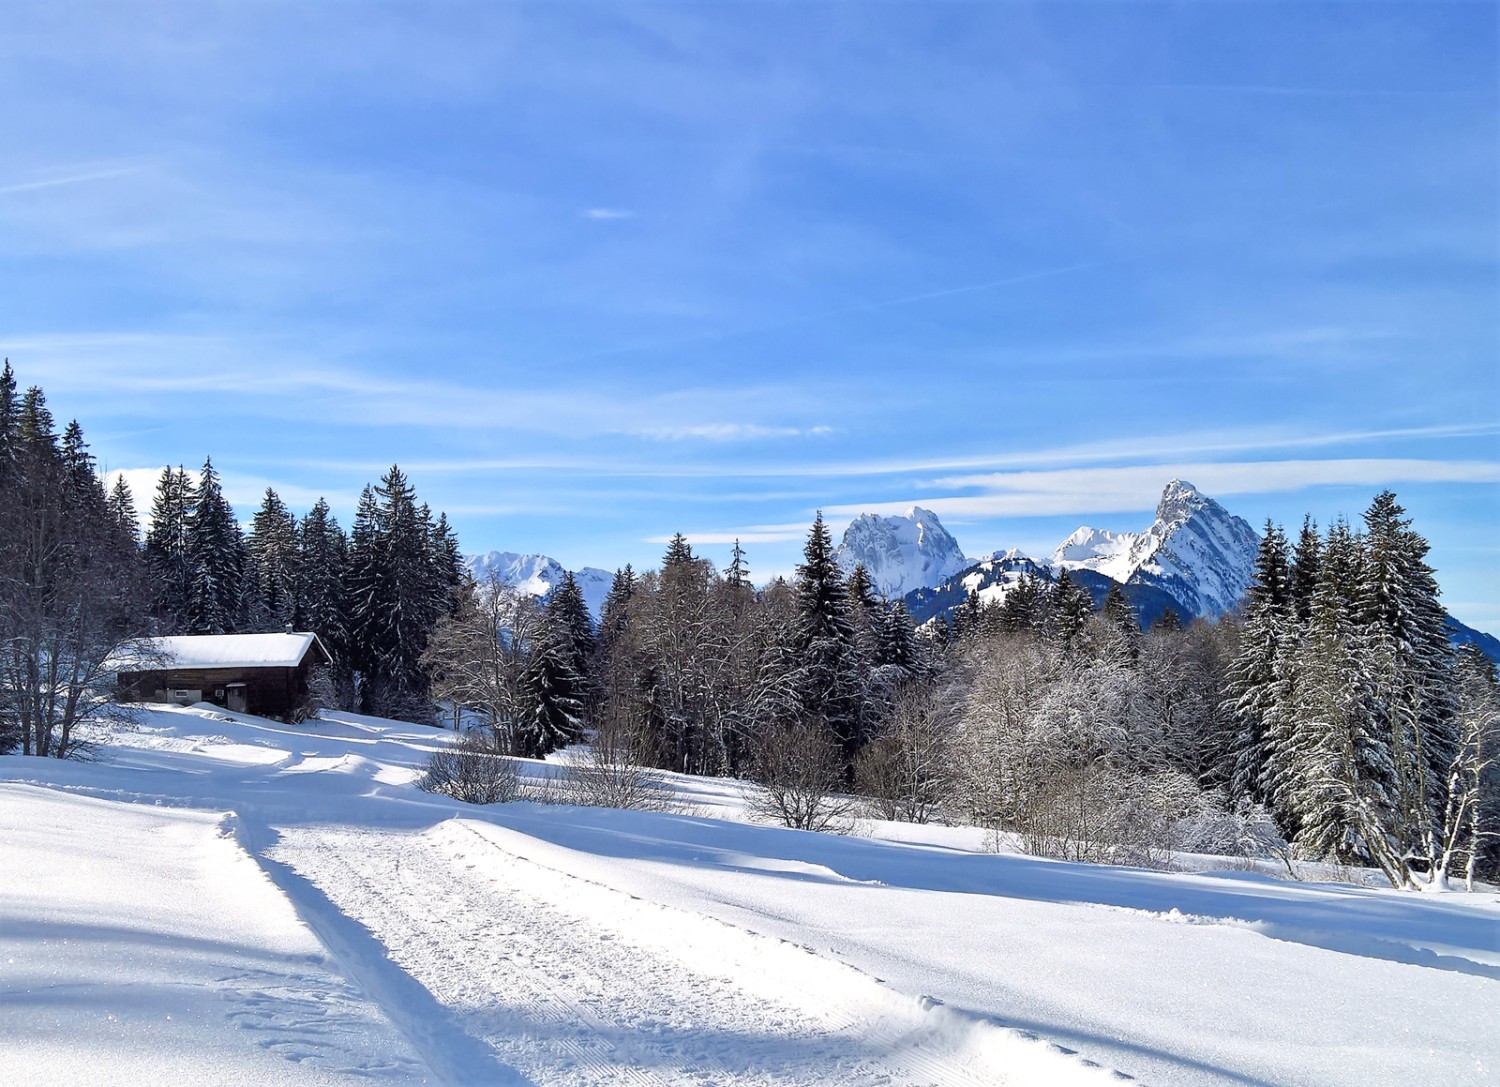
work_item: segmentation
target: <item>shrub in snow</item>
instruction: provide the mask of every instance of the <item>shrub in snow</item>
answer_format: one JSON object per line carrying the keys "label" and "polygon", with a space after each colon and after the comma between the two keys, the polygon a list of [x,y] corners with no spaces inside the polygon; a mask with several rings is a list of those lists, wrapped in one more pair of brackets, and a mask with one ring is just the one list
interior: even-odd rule
{"label": "shrub in snow", "polygon": [[835,792],[841,787],[843,763],[839,749],[824,731],[803,724],[773,729],[764,737],[752,763],[751,778],[759,786],[750,797],[749,812],[756,817],[775,821],[794,829],[843,832],[849,830],[853,820],[853,801]]}
{"label": "shrub in snow", "polygon": [[866,798],[873,815],[882,819],[924,823],[932,819],[942,801],[951,793],[954,781],[952,731],[932,688],[911,686],[896,693],[888,721],[878,735],[860,751],[855,768],[856,789]]}
{"label": "shrub in snow", "polygon": [[558,801],[589,806],[637,810],[662,811],[672,807],[673,794],[669,787],[644,765],[630,736],[608,728],[601,728],[594,737],[586,758],[566,765],[558,785]]}
{"label": "shrub in snow", "polygon": [[429,759],[424,776],[418,782],[419,787],[427,791],[440,793],[468,803],[483,804],[505,803],[516,799],[520,789],[519,775],[514,762],[501,752],[494,733],[486,729],[467,732],[451,746],[435,752]]}

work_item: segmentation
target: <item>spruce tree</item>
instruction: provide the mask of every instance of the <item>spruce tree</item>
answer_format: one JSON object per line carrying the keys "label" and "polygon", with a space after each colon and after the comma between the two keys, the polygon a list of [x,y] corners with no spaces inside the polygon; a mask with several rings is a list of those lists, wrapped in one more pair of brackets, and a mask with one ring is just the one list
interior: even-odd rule
{"label": "spruce tree", "polygon": [[295,595],[297,607],[294,624],[297,629],[316,633],[332,659],[330,671],[336,702],[353,709],[353,672],[350,657],[350,623],[347,587],[348,543],[327,502],[321,496],[298,527],[297,583]]}
{"label": "spruce tree", "polygon": [[740,543],[740,539],[735,538],[731,552],[731,563],[723,572],[727,584],[734,590],[750,588],[750,572],[746,559],[746,554]]}
{"label": "spruce tree", "polygon": [[417,721],[430,720],[431,708],[427,693],[428,680],[421,663],[428,637],[445,605],[444,590],[435,573],[431,557],[432,520],[416,502],[415,493],[399,466],[391,467],[373,493],[378,502],[370,557],[374,560],[374,582],[361,604],[366,607],[358,625],[367,641],[363,648],[368,673],[364,703],[371,712]]}
{"label": "spruce tree", "polygon": [[1309,618],[1313,599],[1320,581],[1321,543],[1316,524],[1307,514],[1292,555],[1288,576],[1288,591],[1298,619],[1304,622]]}
{"label": "spruce tree", "polygon": [[1128,601],[1119,582],[1112,581],[1102,609],[1102,614],[1107,621],[1127,636],[1134,643],[1141,633],[1139,618],[1134,608]]}
{"label": "spruce tree", "polygon": [[231,507],[223,495],[218,475],[210,459],[206,459],[193,498],[193,508],[187,524],[186,555],[189,579],[186,621],[188,633],[215,634],[231,633],[239,629],[245,595],[243,580],[246,563],[244,543]]}
{"label": "spruce tree", "polygon": [[695,558],[686,538],[681,532],[676,532],[673,536],[663,557],[662,564],[663,572],[676,567],[680,567],[692,562]]}
{"label": "spruce tree", "polygon": [[590,664],[597,639],[587,604],[572,572],[567,570],[548,595],[545,607],[545,615],[554,628],[558,631],[571,668],[578,678],[577,695],[585,705],[589,705],[592,685],[589,681]]}
{"label": "spruce tree", "polygon": [[1049,621],[1046,632],[1050,640],[1066,649],[1070,649],[1084,629],[1093,611],[1091,598],[1087,590],[1074,582],[1068,570],[1064,568],[1059,573],[1050,593]]}
{"label": "spruce tree", "polygon": [[[1245,597],[1243,631],[1239,652],[1230,672],[1229,691],[1238,723],[1235,770],[1231,782],[1234,793],[1266,803],[1278,790],[1278,766],[1267,746],[1268,736],[1282,724],[1277,718],[1287,711],[1278,701],[1283,664],[1287,658],[1284,643],[1295,636],[1289,608],[1288,577],[1289,554],[1285,535],[1280,526],[1268,521],[1257,553],[1253,579]],[[1288,830],[1289,808],[1280,810],[1283,830]]]}
{"label": "spruce tree", "polygon": [[389,594],[382,552],[380,513],[373,488],[367,484],[361,492],[350,534],[345,571],[345,586],[350,662],[358,677],[360,709],[373,713],[382,648],[380,641],[383,630],[382,609]]}
{"label": "spruce tree", "polygon": [[600,636],[606,647],[610,647],[624,632],[628,619],[627,609],[636,590],[637,580],[632,566],[628,563],[623,569],[617,569],[601,608]]}
{"label": "spruce tree", "polygon": [[1046,590],[1041,578],[1027,569],[1005,595],[1002,605],[1000,620],[1002,631],[1009,633],[1017,633],[1023,631],[1038,631],[1042,630],[1043,602]]}
{"label": "spruce tree", "polygon": [[296,519],[273,489],[267,487],[261,506],[254,515],[247,543],[249,562],[252,624],[262,629],[280,630],[294,626],[298,614],[299,564],[299,543]]}
{"label": "spruce tree", "polygon": [[805,719],[825,731],[840,746],[848,762],[862,743],[861,666],[854,627],[849,614],[847,586],[834,557],[831,537],[819,511],[804,547],[804,560],[797,568],[796,597],[799,622],[797,644],[799,659],[797,686]]}
{"label": "spruce tree", "polygon": [[144,546],[145,563],[151,586],[151,612],[160,633],[171,634],[186,630],[191,581],[188,553],[188,532],[191,516],[191,483],[180,465],[176,470],[166,466],[158,480]]}
{"label": "spruce tree", "polygon": [[141,540],[137,513],[132,494],[122,474],[117,477],[109,495],[107,507],[108,513],[121,540],[128,542],[132,549],[139,547]]}
{"label": "spruce tree", "polygon": [[14,460],[14,444],[18,425],[19,405],[15,375],[7,357],[0,372],[0,486],[4,485],[11,473]]}
{"label": "spruce tree", "polygon": [[562,623],[544,614],[528,655],[522,678],[522,685],[527,699],[524,716],[519,724],[518,739],[523,757],[537,758],[579,739],[582,734],[582,679],[574,668],[568,631]]}
{"label": "spruce tree", "polygon": [[1363,593],[1364,618],[1375,642],[1380,710],[1391,753],[1401,849],[1407,854],[1436,860],[1441,814],[1445,806],[1448,770],[1458,746],[1456,707],[1453,692],[1453,655],[1434,572],[1424,560],[1430,546],[1413,528],[1392,491],[1379,493],[1363,517],[1366,524]]}
{"label": "spruce tree", "polygon": [[1349,863],[1376,864],[1395,880],[1402,871],[1392,817],[1395,812],[1394,772],[1389,741],[1379,728],[1373,646],[1366,627],[1360,621],[1350,573],[1360,568],[1362,544],[1342,521],[1334,523],[1322,552],[1322,570],[1305,631],[1284,673],[1282,699],[1288,723],[1276,729],[1270,749],[1277,768],[1278,802],[1292,811],[1294,842],[1305,855]]}

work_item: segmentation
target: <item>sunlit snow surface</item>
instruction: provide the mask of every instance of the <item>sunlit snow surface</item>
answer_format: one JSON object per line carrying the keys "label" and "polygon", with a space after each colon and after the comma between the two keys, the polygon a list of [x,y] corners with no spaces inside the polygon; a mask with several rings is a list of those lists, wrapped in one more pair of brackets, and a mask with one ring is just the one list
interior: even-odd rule
{"label": "sunlit snow surface", "polygon": [[1288,884],[1254,873],[1168,874],[987,854],[979,830],[873,823],[842,839],[747,824],[738,784],[672,777],[688,815],[519,804],[477,810],[414,789],[416,769],[445,734],[346,714],[295,728],[205,709],[155,710],[104,744],[92,764],[0,758],[0,1082],[34,1084],[530,1083],[535,1084],[1056,1084],[1121,1082],[1119,1074],[1158,1084],[1484,1084],[1500,1078],[1500,900],[1494,894],[1415,895],[1336,884]]}

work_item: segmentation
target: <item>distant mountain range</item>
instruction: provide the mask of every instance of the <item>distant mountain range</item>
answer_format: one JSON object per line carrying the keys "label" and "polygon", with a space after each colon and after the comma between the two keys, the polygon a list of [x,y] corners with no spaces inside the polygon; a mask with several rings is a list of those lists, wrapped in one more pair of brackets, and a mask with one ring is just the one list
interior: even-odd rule
{"label": "distant mountain range", "polygon": [[[977,561],[968,558],[934,512],[914,506],[903,516],[859,515],[847,528],[834,554],[846,573],[862,562],[879,592],[889,599],[903,599],[919,624],[949,613],[976,590],[983,601],[1001,601],[1025,572],[1054,582],[1061,569],[1091,593],[1097,607],[1116,583],[1148,627],[1170,608],[1184,619],[1217,617],[1234,608],[1251,583],[1260,536],[1249,524],[1185,481],[1173,479],[1165,486],[1152,524],[1140,532],[1117,532],[1082,526],[1058,545],[1046,562],[1038,561],[1015,550],[1000,551]],[[467,559],[468,569],[480,580],[494,573],[501,582],[535,596],[545,596],[562,578],[565,569],[549,556],[496,551]],[[596,621],[614,575],[609,571],[585,566],[573,573]],[[1455,644],[1472,644],[1500,662],[1500,640],[1449,618],[1450,635]]]}

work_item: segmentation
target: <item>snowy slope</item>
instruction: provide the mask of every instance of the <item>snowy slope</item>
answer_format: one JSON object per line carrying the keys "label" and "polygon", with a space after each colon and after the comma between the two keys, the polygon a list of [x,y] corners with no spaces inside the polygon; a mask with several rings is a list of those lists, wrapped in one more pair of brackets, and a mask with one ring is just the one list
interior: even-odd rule
{"label": "snowy slope", "polygon": [[861,514],[850,523],[835,551],[835,557],[846,574],[862,562],[879,592],[889,599],[899,599],[915,589],[937,585],[969,564],[958,544],[931,511],[914,506],[905,515],[884,517],[874,514]]}
{"label": "snowy slope", "polygon": [[230,817],[220,813],[96,799],[26,785],[0,784],[0,855],[4,856],[0,919],[0,1075],[11,1084],[204,1084],[404,1084],[425,1082],[429,1071],[382,1011],[353,985],[265,874],[227,831]]}
{"label": "snowy slope", "polygon": [[[465,562],[475,581],[484,582],[494,575],[502,584],[514,587],[523,594],[544,597],[564,578],[565,568],[555,560],[545,555],[494,551],[481,555],[470,556]],[[597,620],[613,579],[612,572],[592,567],[584,567],[572,572],[593,617]]]}
{"label": "snowy slope", "polygon": [[1051,556],[1054,568],[1094,570],[1124,584],[1134,584],[1161,589],[1180,601],[1184,615],[1214,617],[1233,608],[1251,582],[1259,537],[1249,524],[1183,480],[1170,480],[1157,506],[1155,522],[1143,532],[1116,534],[1083,526],[1061,543]]}
{"label": "snowy slope", "polygon": [[[457,1084],[1077,1084],[1116,1082],[1115,1071],[1158,1085],[1489,1083],[1500,1062],[1498,896],[1416,895],[1337,884],[1288,884],[1243,872],[1191,875],[1104,868],[984,852],[980,830],[870,823],[854,838],[800,833],[743,822],[743,783],[662,775],[692,815],[517,805],[477,809],[414,790],[415,770],[444,733],[345,714],[295,727],[203,709],[157,710],[104,744],[96,763],[0,758],[0,794],[0,1067],[9,1082],[325,1083],[351,1077]],[[156,1060],[168,1074],[141,1075]]]}

